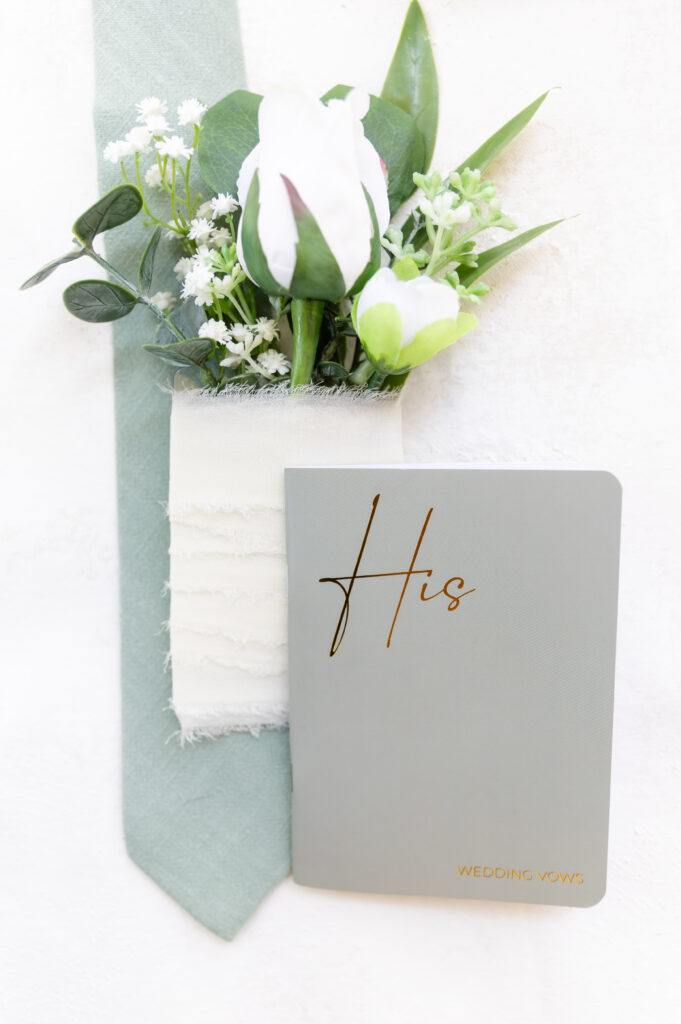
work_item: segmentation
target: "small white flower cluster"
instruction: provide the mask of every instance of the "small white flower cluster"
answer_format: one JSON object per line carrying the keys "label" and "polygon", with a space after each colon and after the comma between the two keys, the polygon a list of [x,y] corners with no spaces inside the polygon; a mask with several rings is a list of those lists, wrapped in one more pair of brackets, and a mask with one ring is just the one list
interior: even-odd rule
{"label": "small white flower cluster", "polygon": [[217,226],[215,222],[224,217],[228,217],[239,207],[232,195],[221,193],[215,197],[199,206],[194,217],[190,223],[188,237],[199,246],[208,245],[214,249],[219,249],[224,245],[228,245],[232,240],[232,235],[229,228],[225,226]]}
{"label": "small white flower cluster", "polygon": [[[104,150],[104,158],[113,163],[120,163],[129,156],[150,152],[153,143],[160,156],[173,160],[188,159],[193,153],[193,147],[186,144],[185,140],[178,134],[172,134],[166,116],[168,107],[167,102],[156,97],[147,97],[137,104],[139,124],[132,128],[123,139],[108,143]],[[195,98],[184,100],[177,108],[179,126],[197,128],[207,108]],[[162,187],[161,169],[157,167],[149,170],[145,176],[147,183],[153,187]]]}
{"label": "small white flower cluster", "polygon": [[260,352],[255,359],[253,353],[261,344],[277,342],[278,336],[275,320],[262,317],[253,324],[233,324],[229,326],[220,320],[210,319],[204,322],[199,329],[199,337],[209,338],[225,348],[228,354],[220,360],[220,365],[232,369],[243,363],[252,371],[256,372],[269,379],[286,374],[290,367],[290,363],[282,353],[273,347]]}
{"label": "small white flower cluster", "polygon": [[234,287],[245,278],[240,265],[236,262],[228,273],[219,266],[220,254],[217,247],[231,242],[231,234],[227,228],[214,229],[213,223],[201,218],[191,222],[189,236],[197,245],[196,254],[179,258],[174,267],[177,279],[182,282],[181,294],[183,299],[193,298],[197,306],[212,305],[216,299],[228,298]]}

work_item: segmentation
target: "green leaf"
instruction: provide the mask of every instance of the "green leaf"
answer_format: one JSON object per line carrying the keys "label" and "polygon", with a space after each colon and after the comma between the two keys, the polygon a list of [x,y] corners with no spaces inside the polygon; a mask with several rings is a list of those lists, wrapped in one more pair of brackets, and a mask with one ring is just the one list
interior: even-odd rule
{"label": "green leaf", "polygon": [[260,242],[257,225],[259,206],[259,175],[257,170],[253,176],[242,214],[241,233],[244,261],[250,277],[269,295],[283,295],[287,294],[272,275]]}
{"label": "green leaf", "polygon": [[400,38],[381,93],[382,98],[394,104],[413,117],[424,139],[424,171],[430,165],[436,138],[438,117],[438,85],[436,68],[424,15],[417,0],[413,0],[408,10]]}
{"label": "green leaf", "polygon": [[140,291],[145,294],[150,290],[153,276],[153,271],[156,252],[161,236],[161,227],[157,226],[153,232],[148,242],[139,265],[138,276],[138,283]]}
{"label": "green leaf", "polygon": [[348,371],[339,363],[332,361],[324,361],[317,364],[317,370],[323,377],[335,379],[345,379],[348,375]]}
{"label": "green leaf", "polygon": [[243,161],[259,141],[258,112],[262,96],[243,90],[236,90],[209,108],[203,116],[198,146],[198,157],[202,177],[214,192],[226,192],[236,197],[237,178]]}
{"label": "green leaf", "polygon": [[[392,103],[379,97],[371,96],[369,110],[363,120],[365,135],[373,145],[386,166],[388,174],[388,194],[391,216],[414,191],[413,173],[426,170],[426,155],[424,138],[413,117]],[[336,98],[343,99],[352,88],[339,84],[322,97],[323,102]]]}
{"label": "green leaf", "polygon": [[123,184],[113,189],[103,196],[77,219],[73,227],[73,234],[86,246],[90,245],[97,234],[120,225],[134,218],[142,207],[142,198],[138,189],[128,184]]}
{"label": "green leaf", "polygon": [[508,241],[492,248],[480,252],[477,257],[477,267],[461,267],[457,269],[460,284],[468,287],[495,265],[545,232],[562,222],[564,218],[543,224],[520,234]]}
{"label": "green leaf", "polygon": [[214,347],[214,343],[211,339],[197,338],[191,338],[184,341],[178,341],[168,345],[148,344],[142,345],[145,350],[157,356],[167,363],[176,367],[197,366],[202,367],[212,354]]}
{"label": "green leaf", "polygon": [[227,388],[234,386],[241,387],[256,387],[258,383],[259,379],[257,375],[253,373],[242,374],[236,375],[228,379],[227,384]]}
{"label": "green leaf", "polygon": [[458,166],[457,170],[460,174],[465,168],[484,170],[492,163],[503,150],[520,132],[527,125],[546,98],[550,90],[547,90],[489,138],[467,159]]}
{"label": "green leaf", "polygon": [[74,315],[82,320],[95,323],[112,321],[120,318],[132,311],[138,301],[134,294],[119,285],[103,280],[84,280],[73,284],[64,291],[63,299],[67,309]]}
{"label": "green leaf", "polygon": [[296,245],[296,263],[289,291],[294,298],[338,301],[346,294],[346,285],[338,264],[316,221],[292,184],[284,177],[293,211],[298,237]]}
{"label": "green leaf", "polygon": [[20,286],[20,290],[24,290],[34,286],[40,283],[49,277],[57,267],[80,258],[84,254],[84,250],[78,249],[54,260],[45,265]]}
{"label": "green leaf", "polygon": [[[187,340],[198,336],[200,327],[206,318],[203,307],[197,306],[193,299],[189,299],[171,312],[167,317]],[[177,337],[165,324],[161,322],[156,335],[156,343],[162,347],[177,342]]]}
{"label": "green leaf", "polygon": [[364,286],[369,279],[380,268],[381,258],[381,238],[373,202],[366,188],[364,186],[364,193],[370,211],[372,223],[372,233],[370,251],[370,257],[366,266],[358,278],[348,290],[347,294],[351,296],[359,292]]}

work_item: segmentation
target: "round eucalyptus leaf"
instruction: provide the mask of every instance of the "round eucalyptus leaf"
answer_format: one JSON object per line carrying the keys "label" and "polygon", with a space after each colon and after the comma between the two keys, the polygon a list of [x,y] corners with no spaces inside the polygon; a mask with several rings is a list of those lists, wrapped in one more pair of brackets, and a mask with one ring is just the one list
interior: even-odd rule
{"label": "round eucalyptus leaf", "polygon": [[67,309],[75,316],[82,320],[95,323],[112,321],[127,315],[136,306],[137,298],[130,291],[114,283],[102,280],[85,280],[73,284],[64,291],[63,298]]}
{"label": "round eucalyptus leaf", "polygon": [[100,233],[120,225],[134,218],[142,207],[142,196],[137,188],[129,184],[124,184],[116,187],[103,196],[77,219],[73,227],[73,234],[85,245],[90,245],[95,236]]}

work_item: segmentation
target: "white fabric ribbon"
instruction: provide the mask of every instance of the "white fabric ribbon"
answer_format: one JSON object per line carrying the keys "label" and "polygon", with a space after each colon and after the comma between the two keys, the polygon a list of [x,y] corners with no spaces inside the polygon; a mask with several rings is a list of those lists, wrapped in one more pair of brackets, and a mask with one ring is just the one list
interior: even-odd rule
{"label": "white fabric ribbon", "polygon": [[288,716],[286,562],[284,508],[284,466],[301,465],[387,464],[402,461],[401,411],[398,399],[310,389],[294,396],[283,390],[215,395],[179,386],[174,390],[171,420],[169,509],[171,533],[170,562],[170,643],[173,679],[173,705],[185,740],[239,731],[286,726]]}

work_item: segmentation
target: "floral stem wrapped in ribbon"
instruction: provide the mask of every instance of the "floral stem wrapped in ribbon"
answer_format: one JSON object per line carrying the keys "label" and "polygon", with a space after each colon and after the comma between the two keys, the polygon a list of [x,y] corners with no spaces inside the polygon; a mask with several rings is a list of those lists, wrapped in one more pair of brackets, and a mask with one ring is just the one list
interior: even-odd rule
{"label": "floral stem wrapped in ribbon", "polygon": [[[195,371],[202,385],[211,389],[321,386],[393,391],[401,388],[411,370],[474,328],[478,320],[460,304],[479,305],[488,290],[481,278],[485,271],[560,221],[543,224],[490,247],[480,247],[480,237],[491,228],[513,233],[516,224],[502,211],[494,184],[483,176],[491,163],[537,112],[547,93],[528,105],[452,171],[427,173],[435,144],[438,110],[437,76],[425,21],[417,0],[408,9],[404,27],[380,96],[373,96],[338,85],[320,98],[288,92],[263,97],[240,89],[207,109],[198,99],[187,99],[177,109],[177,126],[169,125],[167,103],[153,96],[139,102],[137,121],[122,139],[109,142],[104,156],[120,166],[124,181],[82,214],[73,225],[76,248],[39,270],[23,287],[39,284],[61,264],[87,256],[105,270],[109,278],[82,280],[68,287],[63,298],[72,314],[91,322],[113,321],[144,305],[159,322],[156,340],[144,348],[172,365]],[[93,247],[97,236],[141,214],[151,230],[133,282]],[[160,245],[175,247],[179,295],[153,290],[154,260]]]}

